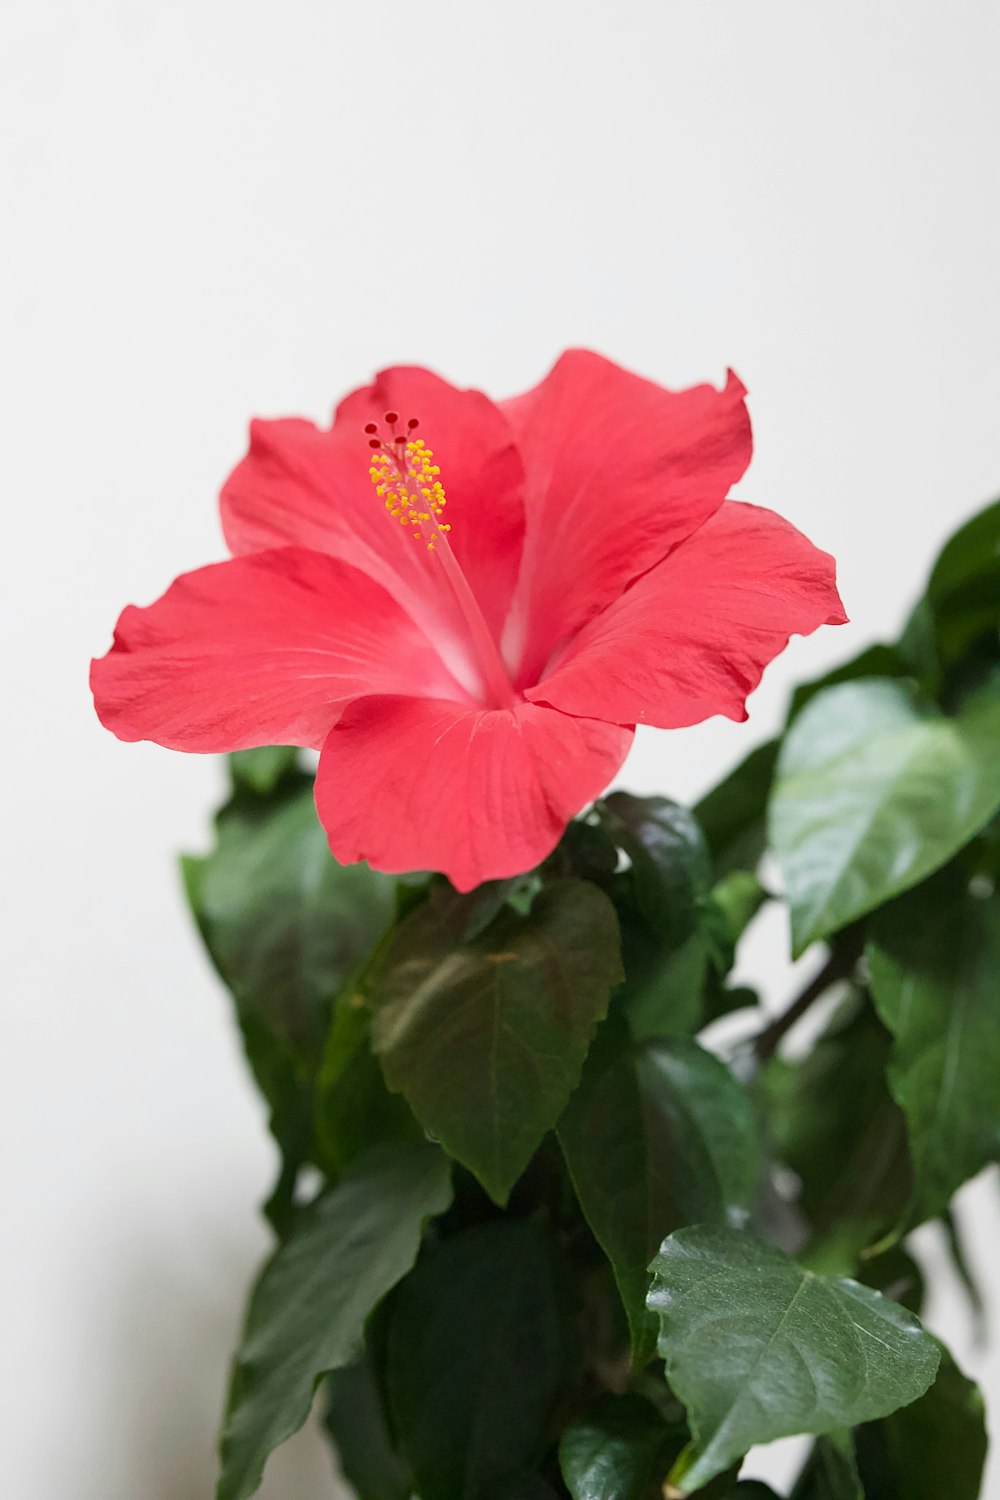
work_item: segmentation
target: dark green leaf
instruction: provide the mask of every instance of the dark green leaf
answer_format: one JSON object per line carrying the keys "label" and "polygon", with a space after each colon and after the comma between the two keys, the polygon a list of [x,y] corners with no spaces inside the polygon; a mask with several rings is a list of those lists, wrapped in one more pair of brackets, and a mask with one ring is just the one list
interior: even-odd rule
{"label": "dark green leaf", "polygon": [[368,1353],[359,1363],[332,1373],[326,1380],[327,1404],[324,1421],[338,1451],[342,1473],[357,1494],[357,1500],[409,1500],[413,1487],[408,1467],[398,1452],[388,1427],[382,1395]]}
{"label": "dark green leaf", "polygon": [[310,782],[303,783],[283,797],[262,802],[232,804],[219,816],[217,847],[203,863],[198,892],[198,919],[213,961],[235,998],[241,1014],[252,1013],[308,1067],[318,1061],[327,1028],[332,1000],[354,967],[369,953],[394,914],[394,882],[362,865],[340,866],[333,859],[315,812]]}
{"label": "dark green leaf", "polygon": [[957,1187],[1000,1154],[1000,896],[974,896],[960,870],[951,869],[889,906],[875,918],[869,951],[872,991],[879,1013],[895,1039],[889,1081],[894,1095],[906,1114],[915,1178],[911,1215],[914,1223],[941,1212]]}
{"label": "dark green leaf", "polygon": [[297,769],[300,752],[297,747],[283,746],[269,746],[234,752],[229,757],[229,767],[234,789],[244,788],[253,794],[264,796],[272,792],[282,779]]}
{"label": "dark green leaf", "polygon": [[387,1381],[394,1423],[423,1500],[480,1500],[533,1464],[544,1450],[551,1413],[562,1375],[564,1352],[552,1252],[545,1228],[539,1220],[507,1218],[461,1231],[432,1248],[396,1293],[389,1335]]}
{"label": "dark green leaf", "polygon": [[639,797],[618,791],[597,805],[602,825],[631,861],[631,882],[638,912],[650,926],[663,933],[668,947],[677,947],[693,932],[697,924],[699,898],[708,888],[710,873],[709,855],[702,831],[691,812],[663,797]]}
{"label": "dark green leaf", "polygon": [[538,1474],[518,1476],[502,1483],[490,1490],[488,1500],[559,1500],[559,1496],[549,1483]]}
{"label": "dark green leaf", "polygon": [[316,1133],[322,1167],[336,1176],[365,1148],[377,1141],[401,1138],[421,1139],[424,1135],[402,1098],[387,1089],[382,1071],[371,1049],[371,1014],[358,995],[346,992],[337,1001],[316,1086]]}
{"label": "dark green leaf", "polygon": [[720,877],[735,869],[755,869],[764,850],[766,839],[765,814],[780,743],[775,739],[756,748],[727,777],[695,806],[694,815],[706,838],[716,877]]}
{"label": "dark green leaf", "polygon": [[378,1146],[356,1161],[340,1183],[300,1216],[287,1239],[264,1268],[251,1297],[246,1322],[234,1364],[221,1440],[222,1469],[216,1500],[245,1500],[257,1490],[267,1456],[301,1426],[308,1414],[316,1384],[325,1373],[355,1363],[361,1350],[364,1325],[371,1310],[413,1265],[425,1221],[447,1209],[451,1196],[447,1162],[438,1148],[423,1144]]}
{"label": "dark green leaf", "polygon": [[921,1315],[925,1299],[926,1286],[922,1270],[900,1243],[896,1241],[879,1253],[862,1260],[858,1280],[880,1292],[890,1300],[898,1303],[917,1315]]}
{"label": "dark green leaf", "polygon": [[949,668],[959,661],[976,641],[988,634],[991,638],[992,656],[996,659],[997,630],[1000,625],[1000,501],[996,501],[966,523],[946,544],[932,571],[924,597],[918,602],[903,634],[900,650],[935,691]]}
{"label": "dark green leaf", "polygon": [[669,1427],[652,1403],[635,1394],[605,1395],[564,1431],[559,1447],[561,1473],[573,1500],[662,1500],[662,1480],[686,1440],[686,1430]]}
{"label": "dark green leaf", "polygon": [[758,1146],[755,1121],[748,1097],[723,1064],[690,1040],[633,1042],[610,1020],[590,1053],[581,1082],[559,1125],[559,1138],[583,1212],[612,1265],[629,1322],[635,1364],[645,1364],[655,1348],[655,1325],[644,1305],[650,1279],[647,1267],[654,1253],[670,1230],[694,1222],[724,1222],[748,1209],[758,1173]]}
{"label": "dark green leaf", "polygon": [[464,944],[450,903],[430,901],[410,914],[382,953],[366,983],[373,1007],[375,1041],[389,1086],[403,1093],[420,1122],[454,1157],[474,1172],[495,1200],[502,1203],[547,1131],[556,1123],[579,1076],[594,1030],[606,1011],[611,990],[622,979],[618,932],[612,904],[594,885],[564,879],[544,888],[525,918],[506,908],[484,932]]}
{"label": "dark green leaf", "polygon": [[885,1075],[891,1040],[871,1007],[853,1000],[841,1008],[809,1054],[797,1063],[773,1059],[757,1083],[765,1110],[766,1130],[775,1157],[795,1173],[801,1186],[796,1205],[808,1223],[809,1235],[802,1257],[815,1269],[852,1272],[860,1252],[894,1228],[907,1202],[911,1185],[904,1117],[887,1089]]}
{"label": "dark green leaf", "polygon": [[804,1470],[793,1490],[791,1500],[866,1500],[858,1472],[853,1435],[850,1431],[841,1430],[819,1437],[814,1445]]}
{"label": "dark green leaf", "polygon": [[733,870],[716,884],[704,905],[701,918],[701,930],[708,956],[708,963],[702,999],[702,1026],[732,1010],[759,1003],[757,995],[745,987],[730,987],[725,983],[733,965],[739,941],[757,913],[769,898],[769,894],[754,874],[743,870]]}
{"label": "dark green leaf", "polygon": [[919,1400],[875,1424],[860,1428],[857,1434],[858,1457],[866,1500],[980,1500],[983,1469],[988,1447],[983,1401],[977,1386],[963,1375],[946,1350],[942,1350],[941,1364],[934,1384]]}
{"label": "dark green leaf", "polygon": [[618,792],[596,808],[603,830],[629,858],[629,868],[614,878],[613,892],[620,918],[626,982],[621,1001],[635,1036],[686,1034],[698,1027],[702,993],[709,962],[709,942],[703,926],[703,905],[708,893],[710,869],[704,838],[693,816],[685,809],[662,797],[641,798]]}
{"label": "dark green leaf", "polygon": [[314,809],[311,780],[293,776],[282,781],[280,791],[267,799],[239,792],[217,819],[217,846],[206,858],[184,860],[185,879],[192,908],[214,965],[232,993],[250,1066],[271,1111],[271,1129],[283,1153],[284,1168],[268,1212],[279,1228],[286,1222],[298,1166],[313,1154],[313,1080],[321,1058],[334,996],[359,961],[367,956],[394,914],[394,882],[362,865],[343,867],[334,862]]}
{"label": "dark green leaf", "polygon": [[661,1320],[659,1348],[665,1360],[667,1381],[686,1407],[693,1440],[669,1477],[686,1494],[727,1468],[754,1445],[797,1433],[821,1434],[881,1417],[922,1396],[934,1377],[939,1358],[937,1348],[910,1314],[859,1283],[805,1271],[780,1251],[738,1230],[698,1227],[678,1231],[666,1240],[653,1265],[655,1276],[649,1303]]}
{"label": "dark green leaf", "polygon": [[782,868],[792,917],[793,949],[796,954],[926,877],[953,856],[993,816],[1000,796],[1000,760],[995,751],[1000,728],[1000,693],[994,685],[977,693],[953,719],[922,709],[906,683],[871,679],[829,688],[812,701],[789,730],[782,747],[770,809],[771,837]]}

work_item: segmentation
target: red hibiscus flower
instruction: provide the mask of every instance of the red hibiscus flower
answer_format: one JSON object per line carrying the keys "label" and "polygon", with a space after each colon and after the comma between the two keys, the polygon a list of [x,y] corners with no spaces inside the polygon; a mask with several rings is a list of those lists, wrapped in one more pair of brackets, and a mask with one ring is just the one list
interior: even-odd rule
{"label": "red hibiscus flower", "polygon": [[740,381],[671,393],[586,351],[570,351],[533,391],[500,404],[416,368],[391,369],[341,403],[330,431],[297,419],[254,422],[249,452],[222,489],[222,523],[233,559],[184,574],[149,608],[125,608],[108,655],[92,664],[92,685],[100,719],[119,737],[205,753],[284,742],[320,749],[315,800],[335,857],[391,871],[438,869],[460,889],[529,869],[552,851],[570,818],[603,790],[621,766],[638,722],[673,729],[717,715],[745,719],[745,698],[792,635],[845,620],[830,558],[769,510],[725,499],[751,458],[751,434]]}

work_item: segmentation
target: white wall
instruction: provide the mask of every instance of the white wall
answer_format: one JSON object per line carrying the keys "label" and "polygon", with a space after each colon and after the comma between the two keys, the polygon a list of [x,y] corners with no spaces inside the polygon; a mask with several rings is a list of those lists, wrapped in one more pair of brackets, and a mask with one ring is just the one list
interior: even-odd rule
{"label": "white wall", "polygon": [[[615,0],[380,0],[4,0],[0,12],[2,142],[0,477],[4,497],[6,1014],[0,1094],[4,1131],[2,1490],[23,1500],[194,1500],[211,1495],[211,1435],[243,1286],[266,1239],[255,1216],[273,1161],[225,1010],[183,913],[173,855],[200,843],[220,779],[216,764],[115,742],[92,719],[85,686],[88,655],[103,651],[119,605],[153,598],[176,572],[222,555],[212,496],[241,449],[250,413],[325,415],[336,397],[383,362],[418,361],[502,395],[534,381],[564,345],[584,342],[669,384],[719,377],[731,363],[749,385],[758,453],[740,494],[775,506],[841,559],[842,590],[855,624],[792,647],[757,694],[752,722],[641,738],[624,779],[636,789],[695,794],[771,727],[790,682],[894,628],[942,537],[1000,485],[998,10],[991,0]],[[267,1496],[306,1500],[328,1494],[324,1458],[306,1440],[272,1467]],[[945,1296],[932,1314],[971,1359],[958,1302]],[[978,1224],[999,1229],[991,1183],[965,1195]],[[774,936],[756,947],[779,1002],[785,982]],[[422,206],[400,220],[385,205],[404,196]]]}

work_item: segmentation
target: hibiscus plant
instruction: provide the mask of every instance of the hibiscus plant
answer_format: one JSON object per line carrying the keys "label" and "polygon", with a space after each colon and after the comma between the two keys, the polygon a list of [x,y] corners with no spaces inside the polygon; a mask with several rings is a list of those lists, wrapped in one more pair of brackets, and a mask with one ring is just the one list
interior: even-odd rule
{"label": "hibiscus plant", "polygon": [[[250,1296],[223,1419],[218,1500],[254,1495],[269,1455],[318,1408],[347,1487],[362,1500],[639,1500],[692,1494],[750,1500],[773,1492],[738,1474],[748,1449],[786,1435],[808,1434],[797,1500],[976,1500],[987,1446],[978,1390],[919,1321],[925,1285],[909,1231],[934,1220],[973,1296],[951,1197],[1000,1152],[1000,503],[975,516],[945,547],[898,641],[875,646],[794,694],[783,728],[695,806],[608,790],[641,723],[671,730],[720,714],[744,720],[746,697],[791,636],[845,621],[831,559],[771,511],[726,498],[751,457],[745,392],[737,378],[675,394],[578,350],[527,394],[498,404],[413,367],[389,370],[342,402],[329,430],[296,419],[253,423],[249,452],[222,489],[222,523],[232,558],[182,576],[151,607],[126,609],[92,679],[98,713],[119,738],[229,755],[230,787],[210,853],[183,861],[187,893],[206,948],[228,990],[281,1160],[266,1210],[276,1245]],[[787,903],[794,955],[812,960],[806,985],[777,1013],[732,976],[738,942],[764,906]]]}

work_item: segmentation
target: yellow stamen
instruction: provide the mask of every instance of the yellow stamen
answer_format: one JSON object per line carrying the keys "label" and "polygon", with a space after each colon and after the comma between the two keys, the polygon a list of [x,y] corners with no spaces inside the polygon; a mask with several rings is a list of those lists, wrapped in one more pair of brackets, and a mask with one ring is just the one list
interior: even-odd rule
{"label": "yellow stamen", "polygon": [[[434,452],[420,439],[396,434],[397,413],[386,413],[388,436],[380,435],[379,424],[371,421],[365,427],[371,450],[369,473],[377,494],[382,497],[388,516],[406,527],[414,528],[410,534],[435,556],[434,569],[440,569],[466,622],[482,676],[486,702],[495,707],[511,708],[517,702],[510,678],[493,635],[447,536],[452,526],[441,519],[447,502],[438,464],[433,464]],[[408,430],[419,425],[416,419],[409,419]]]}
{"label": "yellow stamen", "polygon": [[403,526],[426,524],[432,532],[428,540],[418,531],[412,534],[425,542],[427,549],[433,551],[438,532],[451,530],[439,521],[447,499],[439,477],[441,469],[432,462],[434,454],[421,439],[412,439],[399,445],[395,453],[383,450],[373,455],[369,472],[377,494],[384,499],[389,514]]}

